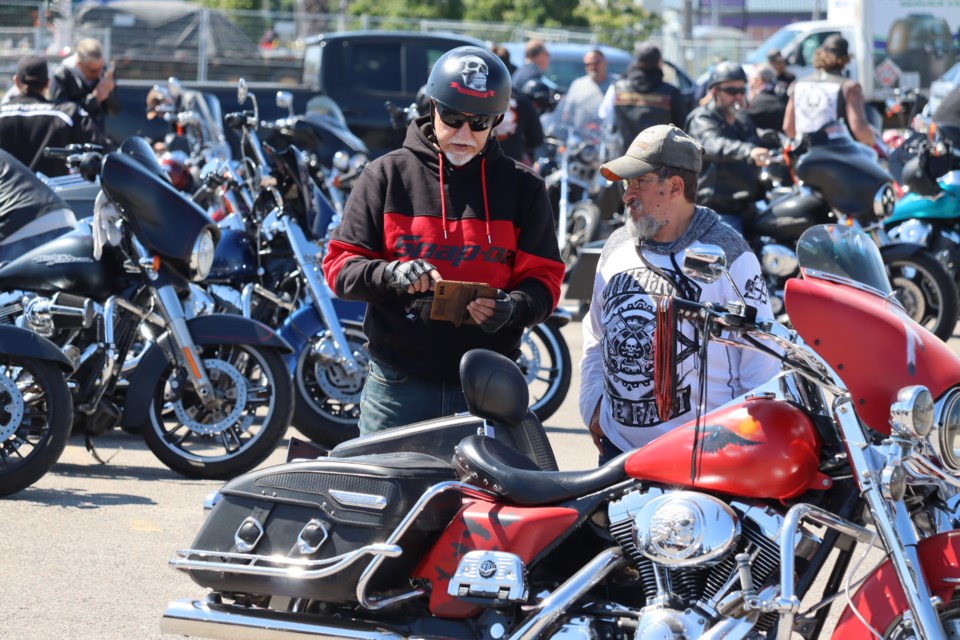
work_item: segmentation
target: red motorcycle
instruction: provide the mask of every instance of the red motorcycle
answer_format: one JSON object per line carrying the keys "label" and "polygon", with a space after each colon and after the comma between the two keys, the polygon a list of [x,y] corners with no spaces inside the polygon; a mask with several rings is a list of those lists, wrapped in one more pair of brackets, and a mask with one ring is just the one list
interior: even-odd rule
{"label": "red motorcycle", "polygon": [[[832,604],[845,607],[832,638],[935,639],[960,635],[960,357],[909,318],[893,297],[876,244],[860,232],[844,226],[817,226],[806,231],[797,245],[804,278],[787,283],[786,302],[795,331],[755,319],[756,312],[741,302],[718,305],[667,298],[661,306],[653,357],[663,372],[679,322],[691,322],[699,331],[701,347],[711,341],[770,353],[782,361],[782,374],[751,393],[593,471],[558,472],[539,423],[526,408],[525,385],[514,364],[489,352],[470,352],[461,370],[471,413],[348,442],[327,458],[297,461],[252,472],[231,481],[216,494],[198,538],[171,563],[211,591],[204,601],[177,600],[165,612],[160,628],[167,633],[220,638],[580,638],[819,638]],[[705,248],[686,254],[684,271],[705,283],[727,275],[720,249]],[[674,392],[664,374],[656,397],[665,411]],[[884,553],[878,567],[858,567],[874,546]]]}

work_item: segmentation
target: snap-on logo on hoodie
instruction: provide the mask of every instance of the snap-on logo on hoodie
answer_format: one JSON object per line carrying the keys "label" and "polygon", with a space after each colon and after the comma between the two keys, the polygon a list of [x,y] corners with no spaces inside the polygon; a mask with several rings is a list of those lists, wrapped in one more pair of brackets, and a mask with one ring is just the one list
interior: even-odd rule
{"label": "snap-on logo on hoodie", "polygon": [[474,97],[485,98],[494,96],[495,92],[487,89],[487,80],[489,73],[489,67],[480,57],[469,55],[463,57],[460,61],[460,73],[463,83],[461,84],[455,81],[451,81],[450,86],[459,93]]}
{"label": "snap-on logo on hoodie", "polygon": [[489,263],[512,264],[515,257],[515,251],[504,247],[493,246],[483,249],[478,245],[474,244],[458,245],[439,245],[434,243],[422,241],[422,236],[414,235],[405,235],[398,238],[393,248],[395,257],[399,258],[408,257],[412,259],[428,259],[449,262],[454,266],[458,266],[463,262],[471,262],[477,260]]}

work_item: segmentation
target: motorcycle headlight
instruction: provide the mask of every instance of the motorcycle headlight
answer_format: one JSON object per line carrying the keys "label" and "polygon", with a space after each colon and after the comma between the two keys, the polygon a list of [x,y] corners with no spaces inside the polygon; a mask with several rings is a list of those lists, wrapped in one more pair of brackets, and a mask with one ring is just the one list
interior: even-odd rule
{"label": "motorcycle headlight", "polygon": [[949,392],[936,404],[935,413],[935,422],[932,430],[929,435],[928,441],[938,459],[945,469],[955,474],[960,472],[960,389],[954,389]]}
{"label": "motorcycle headlight", "polygon": [[591,144],[585,144],[580,148],[579,157],[580,161],[587,165],[592,165],[598,158],[599,152],[596,146]]}
{"label": "motorcycle headlight", "polygon": [[897,401],[892,404],[890,410],[890,421],[893,428],[898,434],[912,438],[922,438],[929,434],[933,426],[934,416],[934,405],[931,393],[926,387],[917,385],[903,388],[898,392]]}
{"label": "motorcycle headlight", "polygon": [[214,260],[215,244],[213,238],[213,233],[208,227],[202,230],[194,244],[190,257],[189,266],[192,272],[192,279],[196,281],[200,281],[205,279],[209,273]]}
{"label": "motorcycle headlight", "polygon": [[878,219],[884,219],[890,216],[893,212],[896,200],[895,193],[890,183],[884,183],[875,194],[873,204],[873,211]]}

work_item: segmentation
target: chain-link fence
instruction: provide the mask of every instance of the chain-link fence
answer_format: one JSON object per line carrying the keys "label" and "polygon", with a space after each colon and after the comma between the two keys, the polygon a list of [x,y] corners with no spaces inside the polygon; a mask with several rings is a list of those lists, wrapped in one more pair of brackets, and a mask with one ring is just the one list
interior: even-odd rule
{"label": "chain-link fence", "polygon": [[214,80],[233,81],[242,76],[249,80],[296,84],[300,79],[302,44],[307,36],[349,30],[389,30],[444,31],[473,36],[489,42],[522,41],[535,36],[549,41],[591,43],[595,37],[587,30],[541,28],[502,23],[409,19],[295,12],[221,11],[186,2],[139,2],[132,0],[117,0],[107,3],[90,2],[72,7],[72,16],[59,16],[52,10],[63,3],[38,0],[3,0],[0,4],[0,76],[0,88],[8,82],[18,58],[28,53],[45,53],[54,65],[80,37],[94,37],[102,42],[106,55],[114,62],[119,79],[161,79],[173,74],[185,80]]}

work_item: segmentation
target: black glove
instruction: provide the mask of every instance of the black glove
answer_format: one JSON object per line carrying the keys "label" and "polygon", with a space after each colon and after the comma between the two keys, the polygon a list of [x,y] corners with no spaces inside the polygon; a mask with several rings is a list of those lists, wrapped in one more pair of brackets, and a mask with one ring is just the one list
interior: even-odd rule
{"label": "black glove", "polygon": [[399,293],[407,293],[409,287],[415,283],[422,275],[427,274],[436,267],[422,259],[415,259],[407,262],[394,261],[389,263],[386,267],[384,273],[384,279],[387,286],[391,289]]}
{"label": "black glove", "polygon": [[495,302],[495,306],[493,310],[493,315],[479,325],[482,330],[489,333],[493,333],[499,330],[509,323],[513,316],[516,310],[516,301],[511,298],[506,292],[499,290]]}

